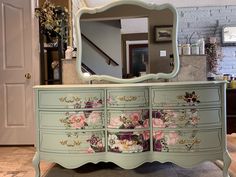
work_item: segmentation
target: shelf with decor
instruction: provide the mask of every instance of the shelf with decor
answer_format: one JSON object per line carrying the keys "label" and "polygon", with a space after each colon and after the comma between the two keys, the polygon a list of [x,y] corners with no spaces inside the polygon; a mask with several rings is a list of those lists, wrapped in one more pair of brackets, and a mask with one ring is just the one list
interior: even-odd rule
{"label": "shelf with decor", "polygon": [[42,85],[53,84],[62,84],[62,64],[61,59],[64,58],[64,50],[65,52],[64,45],[65,45],[63,41],[60,36],[54,36],[53,39],[54,40],[58,41],[57,42],[56,46],[48,47],[47,44],[45,48],[45,44],[51,43],[52,37],[48,37],[47,34],[45,34],[43,30],[40,30],[40,65],[41,83]]}
{"label": "shelf with decor", "polygon": [[61,61],[64,57],[65,50],[67,45],[68,21],[68,15],[66,7],[56,6],[49,1],[45,1],[41,8],[35,8],[35,15],[39,20],[39,30],[40,52],[40,84],[44,85],[53,84],[62,84],[62,61]]}

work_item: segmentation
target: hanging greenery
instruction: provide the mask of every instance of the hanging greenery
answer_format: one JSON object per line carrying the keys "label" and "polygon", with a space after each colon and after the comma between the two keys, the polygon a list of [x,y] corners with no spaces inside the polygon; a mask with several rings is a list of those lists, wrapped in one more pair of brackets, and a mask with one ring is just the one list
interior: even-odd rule
{"label": "hanging greenery", "polygon": [[55,6],[54,4],[49,1],[51,0],[46,0],[41,8],[36,8],[35,11],[35,15],[39,20],[41,29],[42,29],[44,33],[50,36],[57,35],[58,35],[64,38],[66,35],[66,30],[68,22],[68,12],[67,8],[59,6]]}

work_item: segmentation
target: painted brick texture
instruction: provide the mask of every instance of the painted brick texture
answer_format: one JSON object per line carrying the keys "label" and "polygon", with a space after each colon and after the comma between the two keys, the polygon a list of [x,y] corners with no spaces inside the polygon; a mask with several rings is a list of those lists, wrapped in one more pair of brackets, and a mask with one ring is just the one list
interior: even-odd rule
{"label": "painted brick texture", "polygon": [[[203,37],[206,42],[209,37],[217,37],[221,44],[221,36],[223,26],[232,25],[236,25],[236,6],[216,6],[214,7],[195,7],[177,8],[178,13],[179,17],[179,26],[178,39],[179,43],[184,44],[189,42],[194,44],[199,38]],[[236,46],[222,46],[223,57],[221,61],[219,61],[218,74],[231,74],[236,75]],[[191,38],[190,40],[190,36],[192,36]]]}

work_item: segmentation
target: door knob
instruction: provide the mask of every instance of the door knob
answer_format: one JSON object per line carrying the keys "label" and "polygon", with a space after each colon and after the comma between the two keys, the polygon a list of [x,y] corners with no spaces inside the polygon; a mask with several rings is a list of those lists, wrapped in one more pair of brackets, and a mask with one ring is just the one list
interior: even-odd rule
{"label": "door knob", "polygon": [[25,76],[26,79],[31,79],[31,74],[30,73],[26,73]]}

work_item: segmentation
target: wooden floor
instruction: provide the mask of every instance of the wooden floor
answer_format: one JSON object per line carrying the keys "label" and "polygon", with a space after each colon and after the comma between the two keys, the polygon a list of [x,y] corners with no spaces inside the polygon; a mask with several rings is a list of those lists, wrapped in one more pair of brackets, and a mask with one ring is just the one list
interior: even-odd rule
{"label": "wooden floor", "polygon": [[[18,146],[20,147],[1,147],[0,145],[0,177],[34,177],[34,170],[32,166],[32,159],[35,152],[35,148],[33,147],[28,146],[24,147]],[[227,144],[228,150],[230,153],[232,160],[231,166],[230,167],[230,171],[231,177],[236,177],[236,133],[227,136]],[[40,163],[42,174],[46,173],[48,170],[52,168],[54,164],[49,163],[45,162]]]}

